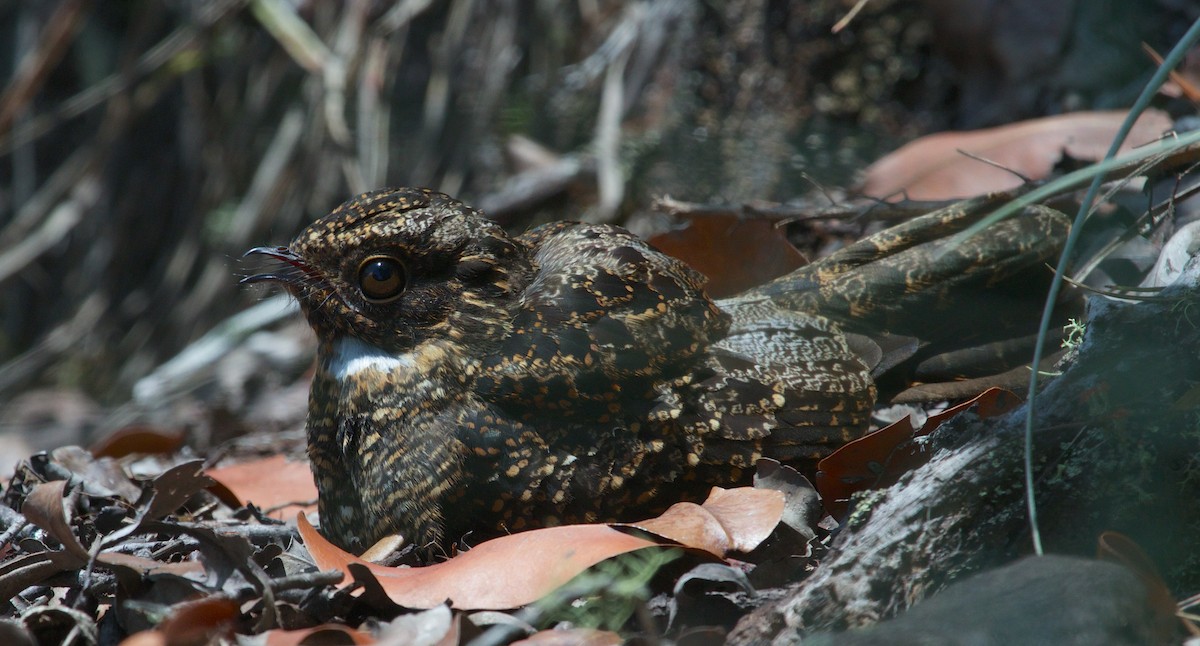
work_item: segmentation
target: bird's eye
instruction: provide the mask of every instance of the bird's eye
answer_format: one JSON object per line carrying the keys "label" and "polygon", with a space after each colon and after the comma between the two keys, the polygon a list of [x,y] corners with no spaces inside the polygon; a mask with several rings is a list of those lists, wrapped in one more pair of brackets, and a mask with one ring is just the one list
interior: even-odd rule
{"label": "bird's eye", "polygon": [[365,260],[360,266],[358,273],[358,287],[365,298],[369,301],[375,303],[384,303],[392,301],[402,293],[406,285],[406,280],[404,268],[401,262],[394,258],[386,256],[373,256]]}

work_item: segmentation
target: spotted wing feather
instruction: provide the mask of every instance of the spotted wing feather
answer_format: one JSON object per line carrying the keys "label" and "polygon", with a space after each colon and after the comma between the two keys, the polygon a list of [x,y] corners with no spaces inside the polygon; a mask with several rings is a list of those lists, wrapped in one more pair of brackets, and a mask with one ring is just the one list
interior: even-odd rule
{"label": "spotted wing feather", "polygon": [[[629,402],[646,401],[649,407],[655,383],[687,373],[703,356],[710,344],[723,337],[730,321],[703,291],[703,277],[678,261],[664,255],[620,227],[578,223],[554,223],[521,236],[518,241],[529,246],[537,270],[526,288],[509,332],[495,353],[483,358],[480,376],[474,384],[478,396],[528,418],[553,410],[563,415],[583,412],[605,414],[610,409],[627,414]],[[620,394],[623,405],[615,404]]]}
{"label": "spotted wing feather", "polygon": [[876,393],[867,366],[849,350],[847,339],[837,324],[823,317],[782,309],[767,298],[743,297],[719,301],[720,307],[732,315],[733,324],[726,337],[714,344],[688,383],[667,386],[653,414],[662,419],[671,419],[703,436],[702,464],[740,469],[749,467],[761,456],[787,461],[818,459],[866,430]]}

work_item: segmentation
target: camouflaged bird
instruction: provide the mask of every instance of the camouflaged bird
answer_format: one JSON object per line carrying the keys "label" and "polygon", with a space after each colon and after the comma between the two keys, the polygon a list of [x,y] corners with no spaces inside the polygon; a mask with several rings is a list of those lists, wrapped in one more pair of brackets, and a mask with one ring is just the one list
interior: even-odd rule
{"label": "camouflaged bird", "polygon": [[[703,498],[711,486],[745,482],[759,457],[810,463],[866,430],[876,394],[870,368],[835,321],[810,311],[823,288],[833,284],[846,318],[868,318],[876,311],[889,315],[887,291],[863,292],[862,265],[902,254],[914,244],[907,236],[878,236],[848,248],[840,256],[734,298],[716,301],[705,295],[703,276],[616,226],[560,221],[514,237],[460,201],[425,189],[374,191],[350,200],[303,231],[288,247],[252,249],[275,262],[270,271],[245,278],[243,282],[278,281],[297,298],[320,343],[309,403],[308,450],[319,493],[320,530],[339,546],[359,551],[392,532],[424,548],[543,525],[643,517],[681,500]],[[1065,224],[1044,218],[1006,254],[1021,266],[1043,262],[1054,253],[1046,238],[1065,234]],[[888,265],[876,276],[902,292],[930,277]],[[967,244],[941,278],[950,281],[983,264]]]}

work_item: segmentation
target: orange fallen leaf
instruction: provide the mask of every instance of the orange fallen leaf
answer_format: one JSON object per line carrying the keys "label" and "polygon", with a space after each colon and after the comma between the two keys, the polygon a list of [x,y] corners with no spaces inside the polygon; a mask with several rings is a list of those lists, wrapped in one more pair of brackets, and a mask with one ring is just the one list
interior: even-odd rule
{"label": "orange fallen leaf", "polygon": [[324,539],[301,512],[297,520],[298,530],[315,562],[323,570],[338,569],[346,573],[348,582],[351,576],[348,566],[355,563],[369,569],[393,601],[408,608],[431,608],[450,600],[454,608],[466,610],[514,608],[534,602],[567,582],[577,574],[608,558],[641,549],[662,546],[648,540],[619,532],[605,525],[573,525],[529,531],[502,537],[485,542],[446,561],[423,567],[409,568],[392,568],[369,563],[341,550]]}
{"label": "orange fallen leaf", "polygon": [[216,642],[222,638],[231,639],[237,621],[241,613],[239,604],[233,600],[222,595],[214,595],[205,598],[174,604],[167,618],[156,628],[166,636],[168,644],[203,644]]}
{"label": "orange fallen leaf", "polygon": [[[302,513],[297,520],[298,529],[317,566],[324,570],[337,569],[346,574],[346,585],[353,577],[350,565],[368,568],[393,602],[409,608],[430,608],[451,600],[453,608],[468,610],[513,608],[536,601],[600,561],[640,549],[670,547],[602,525],[573,525],[533,530],[489,540],[444,562],[418,568],[395,568],[380,566],[351,555],[323,539]],[[643,530],[703,553],[722,559],[728,550],[750,551],[770,534],[783,516],[785,498],[782,492],[748,487],[726,490],[715,486],[705,504],[679,503],[657,518],[621,525]]]}
{"label": "orange fallen leaf", "polygon": [[89,449],[93,456],[100,457],[120,458],[133,454],[170,454],[180,449],[185,443],[185,434],[180,431],[168,431],[148,426],[127,426],[110,433],[93,443]]}
{"label": "orange fallen leaf", "polygon": [[[915,200],[942,200],[963,198],[1020,187],[1023,182],[1019,175],[1035,180],[1047,177],[1066,154],[1075,159],[1094,161],[1102,159],[1128,111],[1078,112],[1031,120],[975,131],[938,133],[919,138],[880,159],[867,168],[861,191],[864,195],[897,201],[907,198]],[[1169,116],[1158,110],[1148,110],[1139,117],[1120,152],[1125,152],[1156,139],[1172,126]],[[989,160],[1000,167],[966,156],[963,152]]]}
{"label": "orange fallen leaf", "polygon": [[250,502],[263,509],[273,509],[269,516],[280,519],[289,518],[297,512],[316,511],[317,490],[309,466],[306,462],[293,462],[280,455],[267,458],[206,470],[206,474],[219,484],[213,492],[226,503],[237,506]]}
{"label": "orange fallen leaf", "polygon": [[786,498],[781,491],[748,487],[729,489],[713,487],[707,500],[701,506],[694,503],[677,503],[657,518],[637,522],[615,524],[644,530],[687,547],[705,551],[721,559],[730,551],[749,552],[768,537],[782,518]]}
{"label": "orange fallen leaf", "polygon": [[368,633],[346,626],[335,624],[323,624],[318,626],[297,630],[274,629],[265,633],[265,646],[296,646],[303,644],[319,643],[324,644],[345,644],[366,645],[378,643],[376,639]]}
{"label": "orange fallen leaf", "polygon": [[1022,400],[1016,395],[1001,388],[990,388],[976,397],[931,416],[919,430],[913,428],[910,417],[905,417],[883,428],[846,444],[819,462],[815,484],[829,513],[836,518],[847,512],[850,496],[856,492],[890,486],[904,474],[927,462],[931,454],[909,440],[931,433],[947,420],[972,407],[981,418],[997,416],[1015,408]]}
{"label": "orange fallen leaf", "polygon": [[719,557],[730,550],[731,540],[727,532],[716,518],[701,506],[690,502],[681,502],[671,506],[659,517],[642,521],[616,524],[617,527],[629,527],[645,531],[668,540],[713,554]]}
{"label": "orange fallen leaf", "polygon": [[132,634],[121,642],[119,646],[147,646],[221,643],[232,639],[234,627],[240,613],[239,605],[229,598],[218,595],[175,604],[165,620],[153,629]]}

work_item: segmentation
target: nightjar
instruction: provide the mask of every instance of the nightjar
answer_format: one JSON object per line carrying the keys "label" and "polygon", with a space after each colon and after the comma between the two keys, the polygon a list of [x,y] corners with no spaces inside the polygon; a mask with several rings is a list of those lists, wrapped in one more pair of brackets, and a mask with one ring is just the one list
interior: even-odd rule
{"label": "nightjar", "polygon": [[418,189],[387,189],[359,195],[308,227],[287,247],[258,247],[247,253],[265,256],[272,266],[242,282],[276,281],[296,297],[320,343],[307,420],[308,452],[319,493],[320,531],[343,548],[360,551],[390,533],[426,548],[549,524],[646,517],[680,500],[703,499],[711,486],[744,483],[761,456],[808,465],[866,430],[876,397],[869,333],[937,322],[904,314],[945,300],[949,288],[964,282],[995,283],[1052,259],[1069,225],[1055,211],[1032,209],[989,230],[987,249],[971,241],[951,247],[938,244],[973,218],[950,208],[889,229],[755,290],[721,301],[706,296],[703,276],[617,226],[556,222],[514,237],[470,207],[441,193]]}

